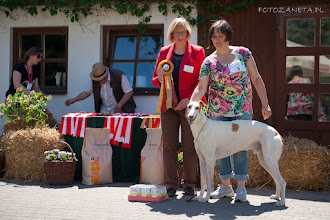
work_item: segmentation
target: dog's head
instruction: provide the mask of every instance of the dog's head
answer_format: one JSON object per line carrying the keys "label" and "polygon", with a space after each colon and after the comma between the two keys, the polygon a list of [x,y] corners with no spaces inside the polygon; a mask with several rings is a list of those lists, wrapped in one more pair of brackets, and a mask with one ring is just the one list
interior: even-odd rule
{"label": "dog's head", "polygon": [[198,116],[202,114],[204,114],[202,109],[205,105],[205,103],[201,101],[197,102],[193,101],[189,101],[189,102],[186,109],[186,114],[185,114],[189,124],[193,124],[193,123]]}

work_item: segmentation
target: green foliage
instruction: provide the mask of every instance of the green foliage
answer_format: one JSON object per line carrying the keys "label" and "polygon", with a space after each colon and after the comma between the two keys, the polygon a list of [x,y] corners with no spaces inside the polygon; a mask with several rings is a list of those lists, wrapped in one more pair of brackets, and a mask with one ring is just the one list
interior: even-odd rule
{"label": "green foliage", "polygon": [[182,151],[178,153],[178,161],[179,165],[183,165],[183,152]]}
{"label": "green foliage", "polygon": [[[43,12],[49,12],[51,16],[57,15],[58,13],[62,13],[69,18],[70,18],[71,22],[78,22],[81,16],[86,17],[93,14],[92,8],[97,5],[101,8],[116,10],[120,14],[130,14],[139,18],[142,18],[138,24],[140,28],[140,34],[145,31],[144,25],[150,22],[152,17],[149,13],[150,9],[150,4],[158,1],[152,0],[139,0],[135,1],[121,0],[82,0],[78,1],[74,0],[56,0],[58,1],[48,0],[41,1],[35,0],[0,0],[0,5],[9,10],[3,10],[7,17],[8,17],[13,10],[20,8],[27,10],[30,15],[33,16],[38,14],[38,10],[36,6],[45,6],[40,10]],[[222,1],[216,0],[175,0],[171,1],[171,8],[169,8],[169,1],[159,0],[158,3],[158,11],[162,13],[163,16],[167,16],[169,11],[173,13],[186,18],[191,25],[204,25],[206,20],[214,20],[222,17],[223,13],[229,14],[234,12],[239,9],[246,8],[254,4],[259,3],[265,4],[271,2],[271,0],[244,0],[224,5],[220,3]],[[191,16],[192,11],[197,8],[209,11],[212,13],[200,14],[195,18]]]}
{"label": "green foliage", "polygon": [[36,6],[32,6],[28,8],[28,11],[31,16],[39,14],[38,13]]}
{"label": "green foliage", "polygon": [[[10,10],[3,10],[5,11],[7,18],[13,10],[20,8],[25,9],[32,16],[37,15],[38,11],[37,6],[45,6],[41,8],[41,12],[49,12],[51,16],[57,15],[59,13],[63,13],[66,17],[70,18],[71,22],[78,22],[81,16],[86,17],[93,14],[92,9],[95,5],[99,5],[100,8],[112,9],[120,14],[131,14],[131,15],[143,19],[138,23],[141,29],[140,32],[143,33],[143,24],[150,23],[152,16],[147,14],[150,10],[150,3],[156,2],[151,0],[130,1],[124,0],[115,0],[111,1],[105,0],[83,0],[79,1],[71,0],[60,0],[56,1],[50,0],[41,1],[33,0],[1,0],[1,6],[2,6]],[[196,1],[181,0],[183,1],[173,1],[176,2],[172,8],[173,13],[186,17],[189,22],[194,26],[197,22],[195,19],[191,18],[190,14],[194,7]],[[169,10],[166,1],[160,1],[158,4],[158,10],[165,16],[167,15]],[[189,3],[191,4],[186,7],[182,4]]]}
{"label": "green foliage", "polygon": [[58,149],[52,149],[54,150],[46,151],[44,153],[46,162],[47,161],[52,161],[56,162],[61,161],[73,161],[75,154],[74,155],[70,152],[65,151],[61,151]]}
{"label": "green foliage", "polygon": [[33,91],[28,95],[24,94],[21,87],[19,88],[14,95],[10,95],[6,98],[6,102],[0,104],[0,108],[1,112],[0,114],[1,118],[6,117],[6,123],[9,123],[21,120],[22,118],[27,123],[34,122],[36,126],[40,125],[45,127],[48,116],[45,112],[44,106],[48,106],[45,101],[51,99],[51,96],[43,96],[41,92],[37,93]]}
{"label": "green foliage", "polygon": [[159,12],[160,12],[165,16],[167,16],[168,12],[168,8],[167,7],[166,2],[159,2],[158,8]]}

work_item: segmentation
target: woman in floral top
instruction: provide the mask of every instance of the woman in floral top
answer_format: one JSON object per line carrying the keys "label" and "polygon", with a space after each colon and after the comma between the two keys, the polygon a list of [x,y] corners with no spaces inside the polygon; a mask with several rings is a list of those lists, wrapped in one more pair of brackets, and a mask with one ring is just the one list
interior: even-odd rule
{"label": "woman in floral top", "polygon": [[[210,46],[214,46],[216,50],[209,56],[204,61],[201,68],[199,83],[194,92],[191,98],[192,101],[199,101],[203,96],[209,87],[208,111],[208,115],[212,120],[230,121],[239,119],[244,120],[251,120],[253,112],[252,107],[252,89],[251,82],[255,87],[262,104],[262,115],[265,120],[271,116],[272,112],[268,102],[265,86],[263,81],[258,71],[252,54],[247,48],[228,45],[232,35],[232,29],[226,20],[219,20],[212,25],[209,31],[209,42]],[[236,193],[235,201],[246,201],[246,192],[245,183],[248,178],[248,160],[246,150],[233,155],[235,174],[232,170],[231,161],[230,157],[217,160],[221,182],[217,190],[211,193],[211,198],[234,197],[234,192],[230,184],[230,179],[233,178],[237,180],[238,186]]]}
{"label": "woman in floral top", "polygon": [[[290,93],[288,98],[287,109],[287,116],[289,120],[312,120],[312,97],[310,93]],[[287,83],[292,84],[309,84],[311,83],[309,79],[308,78],[304,78],[302,77],[303,73],[302,68],[299,66],[294,66],[290,71],[290,76],[291,80]]]}

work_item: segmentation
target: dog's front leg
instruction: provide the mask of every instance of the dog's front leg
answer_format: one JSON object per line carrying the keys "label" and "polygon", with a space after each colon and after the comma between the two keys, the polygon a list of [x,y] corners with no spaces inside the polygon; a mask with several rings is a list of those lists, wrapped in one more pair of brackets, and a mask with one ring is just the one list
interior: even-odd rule
{"label": "dog's front leg", "polygon": [[[211,192],[212,188],[211,190],[213,184],[212,184],[214,172],[214,167],[215,159],[206,159],[208,160],[204,160],[204,164],[200,166],[205,168],[202,171],[202,167],[201,169],[201,188],[202,186],[201,192],[197,198],[195,199],[200,202],[205,202],[209,201]],[[207,185],[206,197],[202,197],[206,188]],[[202,172],[203,173],[205,174],[202,175]]]}
{"label": "dog's front leg", "polygon": [[200,170],[200,176],[201,188],[200,192],[198,196],[193,199],[200,202],[201,202],[202,199],[207,186],[206,181],[206,172],[207,174],[206,167],[206,163],[205,159],[203,155],[198,153],[199,158]]}
{"label": "dog's front leg", "polygon": [[213,184],[212,184],[214,176],[214,170],[215,158],[210,158],[206,160],[206,171],[207,187],[207,191],[206,196],[201,199],[200,201],[203,202],[207,202],[210,198],[211,191],[213,190],[212,188]]}

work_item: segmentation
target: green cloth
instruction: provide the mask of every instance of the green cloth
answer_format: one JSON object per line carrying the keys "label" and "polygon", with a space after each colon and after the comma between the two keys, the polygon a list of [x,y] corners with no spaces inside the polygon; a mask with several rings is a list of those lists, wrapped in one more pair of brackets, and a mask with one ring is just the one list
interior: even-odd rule
{"label": "green cloth", "polygon": [[64,135],[64,139],[71,147],[76,155],[77,161],[75,172],[75,176],[74,180],[77,181],[82,181],[82,162],[81,151],[83,144],[83,140],[85,139],[78,137],[74,137],[70,135]]}
{"label": "green cloth", "polygon": [[[125,149],[121,147],[122,143],[117,146],[112,146],[113,154],[112,158],[113,180],[115,182],[138,182],[140,174],[140,153],[145,144],[146,139],[147,135],[144,129],[139,129],[143,119],[138,118],[134,118],[133,121],[131,147],[130,149]],[[77,181],[82,181],[82,172],[81,151],[83,144],[83,138],[75,137],[68,135],[64,135],[65,141],[69,143],[75,153],[78,160],[76,168],[75,179]],[[96,128],[103,128],[105,119],[105,117],[92,117],[87,119],[87,127]]]}

